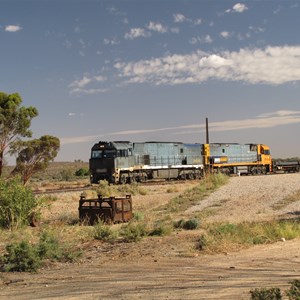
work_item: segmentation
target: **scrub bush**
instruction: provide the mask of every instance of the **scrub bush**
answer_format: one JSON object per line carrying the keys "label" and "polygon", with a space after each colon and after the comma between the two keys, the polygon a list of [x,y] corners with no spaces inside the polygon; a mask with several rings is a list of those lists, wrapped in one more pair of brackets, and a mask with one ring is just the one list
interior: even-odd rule
{"label": "scrub bush", "polygon": [[19,179],[14,178],[6,181],[0,179],[0,226],[4,228],[19,228],[23,226],[29,225],[33,217],[39,215],[40,200],[35,198],[31,190],[22,184]]}
{"label": "scrub bush", "polygon": [[2,257],[0,259],[2,266],[3,271],[9,272],[18,271],[16,272],[31,271],[29,272],[36,271],[41,265],[41,260],[38,254],[37,249],[26,241],[21,241],[20,243],[10,244],[6,246],[7,253]]}
{"label": "scrub bush", "polygon": [[135,242],[140,241],[143,237],[147,235],[146,226],[145,224],[136,222],[131,222],[121,227],[120,234],[121,235],[124,242]]}
{"label": "scrub bush", "polygon": [[31,272],[36,271],[43,265],[44,260],[56,261],[67,262],[65,261],[71,262],[75,261],[82,254],[81,250],[78,250],[71,247],[64,243],[61,243],[57,237],[52,233],[45,229],[40,236],[39,242],[36,244],[31,244],[27,241],[24,240],[18,243],[12,243],[6,246],[6,253],[2,256],[0,256],[0,260],[1,270],[8,272],[18,271],[19,272],[27,271]]}
{"label": "scrub bush", "polygon": [[109,242],[111,242],[115,241],[118,237],[118,233],[112,229],[109,225],[106,225],[101,222],[98,222],[94,227],[94,238],[98,240]]}
{"label": "scrub bush", "polygon": [[177,228],[181,228],[187,230],[194,230],[198,228],[200,223],[199,219],[195,218],[191,218],[193,219],[186,220],[186,221],[182,219],[174,223],[174,227]]}
{"label": "scrub bush", "polygon": [[281,290],[278,288],[265,288],[257,289],[257,288],[255,289],[250,291],[251,296],[251,300],[278,300],[282,299]]}
{"label": "scrub bush", "polygon": [[288,296],[289,300],[299,300],[300,298],[300,280],[292,280],[294,281],[290,282],[291,286],[289,290],[286,291],[286,295]]}
{"label": "scrub bush", "polygon": [[75,171],[75,176],[81,177],[88,176],[89,174],[89,169],[85,168],[81,168]]}

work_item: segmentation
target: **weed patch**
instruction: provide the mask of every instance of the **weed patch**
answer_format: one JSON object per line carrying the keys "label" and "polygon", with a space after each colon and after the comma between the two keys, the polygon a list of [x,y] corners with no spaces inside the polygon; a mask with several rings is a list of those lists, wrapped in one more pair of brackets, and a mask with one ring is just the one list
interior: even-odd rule
{"label": "weed patch", "polygon": [[148,191],[143,187],[136,183],[121,185],[111,185],[105,180],[99,182],[99,184],[97,188],[97,194],[99,194],[105,197],[117,196],[129,194],[132,195],[146,195]]}
{"label": "weed patch", "polygon": [[32,244],[25,240],[16,243],[12,243],[6,246],[6,253],[0,257],[1,270],[8,272],[16,271],[19,272],[27,271],[32,272],[37,271],[43,264],[45,260],[67,262],[72,262],[76,260],[82,253],[80,250],[76,250],[66,244],[60,242],[58,238],[54,234],[47,230],[46,230],[41,233],[38,243]]}
{"label": "weed patch", "polygon": [[185,220],[182,219],[176,222],[174,222],[174,227],[177,228],[181,228],[187,230],[193,230],[198,228],[200,224],[200,220],[196,218],[191,218],[193,219]]}
{"label": "weed patch", "polygon": [[[283,299],[282,294],[280,288],[273,287],[271,288],[255,288],[254,290],[250,290],[251,300],[278,300]],[[289,282],[291,285],[289,289],[285,291],[285,293],[288,297],[289,300],[299,300],[300,298],[300,280],[295,280]]]}
{"label": "weed patch", "polygon": [[195,188],[188,189],[182,194],[170,200],[168,204],[162,207],[162,209],[172,212],[179,212],[185,210],[191,206],[194,205],[205,198],[210,194],[228,181],[228,177],[222,174],[211,174],[206,177],[202,180],[200,182]]}
{"label": "weed patch", "polygon": [[1,269],[6,272],[18,272],[31,271],[29,272],[37,271],[41,264],[41,260],[39,256],[36,248],[26,241],[21,241],[20,243],[10,244],[6,246],[6,252],[0,259],[1,265]]}
{"label": "weed patch", "polygon": [[115,242],[118,237],[118,232],[113,230],[111,227],[111,226],[103,224],[101,221],[95,225],[94,228],[94,238],[98,240],[109,242]]}
{"label": "weed patch", "polygon": [[33,218],[39,215],[40,209],[40,200],[35,198],[31,190],[25,186],[17,179],[12,179],[5,181],[0,179],[0,226],[4,228],[16,229],[24,226],[29,225]]}
{"label": "weed patch", "polygon": [[147,235],[146,225],[144,223],[140,223],[134,221],[122,226],[120,232],[120,236],[121,236],[123,241],[126,242],[135,242],[140,241],[143,237]]}
{"label": "weed patch", "polygon": [[260,223],[252,223],[246,222],[238,224],[225,223],[221,224],[211,224],[207,225],[206,232],[202,239],[205,240],[205,248],[213,252],[219,252],[229,248],[235,248],[241,246],[246,246],[271,243],[278,241],[284,238],[287,240],[293,239],[300,236],[300,223],[290,220],[286,220],[284,221],[276,221]]}

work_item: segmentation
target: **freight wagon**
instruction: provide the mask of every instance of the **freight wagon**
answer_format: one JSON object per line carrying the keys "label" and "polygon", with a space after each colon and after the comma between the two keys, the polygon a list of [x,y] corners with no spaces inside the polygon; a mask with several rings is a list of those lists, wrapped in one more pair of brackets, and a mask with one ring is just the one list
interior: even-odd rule
{"label": "freight wagon", "polygon": [[294,160],[296,161],[274,161],[273,164],[273,172],[276,173],[295,173],[300,171],[300,161]]}

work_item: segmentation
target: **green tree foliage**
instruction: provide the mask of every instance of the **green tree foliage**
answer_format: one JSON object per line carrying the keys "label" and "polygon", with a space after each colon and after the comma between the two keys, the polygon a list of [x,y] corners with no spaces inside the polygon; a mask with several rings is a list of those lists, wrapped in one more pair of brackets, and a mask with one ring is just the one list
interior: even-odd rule
{"label": "green tree foliage", "polygon": [[78,169],[75,173],[75,176],[81,177],[88,176],[89,174],[89,170],[86,168],[82,168]]}
{"label": "green tree foliage", "polygon": [[17,178],[6,180],[0,180],[0,226],[4,228],[18,228],[29,224],[31,221],[34,214],[38,213],[39,206],[40,204],[33,194],[31,190],[23,185]]}
{"label": "green tree foliage", "polygon": [[16,162],[16,166],[12,173],[21,175],[24,185],[29,180],[32,175],[38,172],[46,169],[51,161],[56,157],[60,147],[60,142],[58,138],[53,136],[45,135],[40,138],[27,141],[20,141],[16,143],[13,148],[12,152],[19,153]]}
{"label": "green tree foliage", "polygon": [[2,171],[3,167],[5,151],[16,141],[20,139],[20,137],[31,137],[32,133],[29,128],[31,124],[31,120],[39,114],[36,108],[31,106],[27,107],[21,106],[22,100],[18,93],[10,94],[10,95],[0,91],[0,176],[2,175]]}

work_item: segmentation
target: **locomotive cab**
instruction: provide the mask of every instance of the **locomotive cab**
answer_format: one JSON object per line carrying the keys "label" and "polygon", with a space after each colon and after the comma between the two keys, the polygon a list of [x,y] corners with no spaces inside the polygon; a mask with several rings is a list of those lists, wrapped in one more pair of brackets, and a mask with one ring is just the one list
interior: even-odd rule
{"label": "locomotive cab", "polygon": [[267,172],[271,172],[272,170],[272,158],[270,153],[270,149],[267,145],[261,144],[259,144],[258,147],[258,157],[260,162],[267,170]]}
{"label": "locomotive cab", "polygon": [[89,161],[90,173],[91,173],[90,182],[93,183],[97,183],[101,180],[106,180],[111,183],[114,183],[119,178],[115,178],[118,176],[118,168],[129,167],[132,156],[132,144],[129,142],[100,142],[95,144],[92,148],[91,153],[91,157]]}

